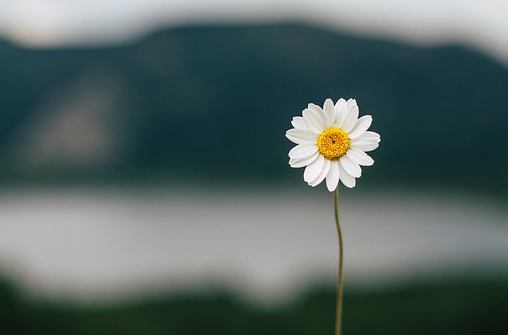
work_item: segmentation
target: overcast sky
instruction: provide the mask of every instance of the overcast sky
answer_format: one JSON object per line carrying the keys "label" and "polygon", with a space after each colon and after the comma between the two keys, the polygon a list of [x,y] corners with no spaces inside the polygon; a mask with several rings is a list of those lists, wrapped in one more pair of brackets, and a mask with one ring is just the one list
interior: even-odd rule
{"label": "overcast sky", "polygon": [[370,34],[400,38],[417,43],[427,43],[456,41],[482,48],[508,62],[508,0],[502,0],[296,0],[251,0],[247,1],[219,0],[0,0],[0,35],[22,44],[34,46],[53,46],[71,44],[117,43],[137,36],[158,27],[186,24],[196,22],[250,22],[295,19]]}

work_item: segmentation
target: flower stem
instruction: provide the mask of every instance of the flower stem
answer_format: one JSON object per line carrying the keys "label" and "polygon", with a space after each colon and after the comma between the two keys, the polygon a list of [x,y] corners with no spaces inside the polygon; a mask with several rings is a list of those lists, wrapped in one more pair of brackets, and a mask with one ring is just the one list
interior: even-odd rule
{"label": "flower stem", "polygon": [[336,307],[336,316],[335,335],[341,335],[342,321],[342,311],[343,289],[343,238],[339,218],[338,193],[338,185],[334,192],[334,197],[335,219],[337,228],[339,244],[339,255],[338,278],[338,285]]}

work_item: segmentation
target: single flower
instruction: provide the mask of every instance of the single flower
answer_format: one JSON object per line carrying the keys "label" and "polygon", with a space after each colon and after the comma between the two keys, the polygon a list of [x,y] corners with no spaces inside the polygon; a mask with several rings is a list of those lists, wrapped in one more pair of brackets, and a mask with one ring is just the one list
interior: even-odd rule
{"label": "single flower", "polygon": [[293,118],[292,122],[293,128],[286,132],[286,137],[297,145],[289,151],[289,165],[294,168],[305,167],[304,180],[312,187],[319,185],[325,178],[328,190],[332,192],[336,189],[340,180],[346,186],[350,188],[354,187],[362,172],[361,166],[373,166],[374,160],[366,153],[379,147],[380,135],[368,130],[372,122],[372,118],[369,114],[359,118],[359,109],[355,99],[341,99],[334,105],[332,99],[327,99],[322,108],[314,104],[309,104],[307,108],[303,110],[302,117],[298,116]]}

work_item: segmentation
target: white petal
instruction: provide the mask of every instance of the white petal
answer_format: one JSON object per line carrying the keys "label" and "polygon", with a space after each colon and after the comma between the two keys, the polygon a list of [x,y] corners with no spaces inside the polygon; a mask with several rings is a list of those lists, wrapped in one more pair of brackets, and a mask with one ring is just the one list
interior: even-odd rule
{"label": "white petal", "polygon": [[340,175],[339,170],[338,163],[335,159],[334,161],[331,161],[331,164],[329,172],[326,178],[326,184],[329,191],[332,192],[337,188],[339,180]]}
{"label": "white petal", "polygon": [[354,106],[357,106],[357,103],[355,99],[350,98],[349,100],[348,98],[347,105],[348,109],[352,110],[350,109]]}
{"label": "white petal", "polygon": [[358,136],[357,140],[371,140],[376,142],[379,143],[381,139],[379,134],[376,133],[371,131],[367,131],[359,137]]}
{"label": "white petal", "polygon": [[338,164],[338,166],[340,174],[340,179],[345,186],[349,188],[351,188],[355,187],[356,181],[356,179],[347,173],[344,169],[341,164]]}
{"label": "white petal", "polygon": [[354,162],[362,166],[370,166],[374,164],[374,160],[364,152],[355,148],[351,148],[347,151],[346,156],[347,156]]}
{"label": "white petal", "polygon": [[330,165],[331,161],[327,159],[325,159],[324,164],[322,170],[320,174],[316,179],[309,183],[310,186],[314,187],[320,184],[326,177],[330,169]]}
{"label": "white petal", "polygon": [[320,115],[322,115],[324,113],[321,107],[315,104],[311,103],[309,103],[307,108],[311,110],[312,110]]}
{"label": "white petal", "polygon": [[349,133],[353,128],[358,120],[359,112],[358,106],[355,105],[350,107],[349,112],[343,122],[341,126],[342,129],[347,133]]}
{"label": "white petal", "polygon": [[357,123],[356,124],[348,135],[349,138],[354,139],[365,133],[372,123],[372,117],[369,115],[365,115],[358,119]]}
{"label": "white petal", "polygon": [[318,135],[312,132],[304,130],[298,129],[291,129],[286,132],[286,137],[291,141],[296,144],[311,143],[317,143],[317,141]]}
{"label": "white petal", "polygon": [[335,117],[334,105],[332,100],[330,99],[326,99],[324,103],[324,106],[323,110],[326,120],[325,128],[327,128],[333,126],[333,124]]}
{"label": "white petal", "polygon": [[357,163],[353,161],[346,155],[342,156],[339,160],[341,166],[345,169],[347,173],[356,178],[358,178],[361,176],[361,172],[362,172],[361,168]]}
{"label": "white petal", "polygon": [[291,123],[295,129],[300,129],[309,130],[309,127],[307,123],[303,118],[304,117],[295,116],[297,117],[293,117],[293,119],[291,122]]}
{"label": "white petal", "polygon": [[290,166],[293,168],[299,168],[304,167],[312,163],[319,155],[319,154],[317,151],[316,153],[309,157],[305,158],[291,158],[289,161]]}
{"label": "white petal", "polygon": [[353,148],[361,150],[365,152],[367,152],[375,150],[379,145],[378,143],[370,140],[359,140],[355,141],[352,141],[351,144],[351,148]]}
{"label": "white petal", "polygon": [[307,144],[300,144],[292,148],[289,152],[289,157],[294,159],[299,158],[306,158],[311,156],[315,153],[316,153],[318,149],[316,145],[317,144],[313,144],[309,143]]}
{"label": "white petal", "polygon": [[335,119],[334,126],[340,128],[342,124],[344,119],[348,113],[347,112],[347,103],[345,99],[341,98],[336,104],[334,108],[336,114]]}
{"label": "white petal", "polygon": [[324,164],[325,159],[322,155],[318,155],[316,159],[310,164],[307,166],[304,172],[304,181],[309,182],[317,178],[321,172]]}
{"label": "white petal", "polygon": [[319,111],[315,108],[308,108],[303,111],[303,118],[305,119],[312,129],[319,133],[321,133],[324,129],[324,117],[323,113],[319,107]]}

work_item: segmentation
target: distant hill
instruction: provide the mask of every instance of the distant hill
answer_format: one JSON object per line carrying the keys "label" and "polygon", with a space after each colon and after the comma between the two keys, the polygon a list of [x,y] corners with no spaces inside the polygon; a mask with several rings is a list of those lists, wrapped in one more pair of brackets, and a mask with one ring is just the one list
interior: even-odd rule
{"label": "distant hill", "polygon": [[131,44],[115,47],[40,50],[26,49],[0,42],[0,176],[2,180],[122,179],[185,176],[201,179],[273,181],[300,178],[300,171],[288,171],[287,152],[292,144],[283,137],[292,116],[299,114],[308,102],[322,103],[325,98],[354,97],[358,100],[361,112],[374,115],[373,129],[383,135],[380,149],[372,154],[378,163],[364,174],[383,185],[443,183],[467,188],[478,187],[501,192],[508,186],[508,152],[505,134],[508,123],[508,70],[487,56],[460,46],[419,47],[383,40],[348,35],[301,24],[280,25],[206,26],[189,27],[160,31]]}

